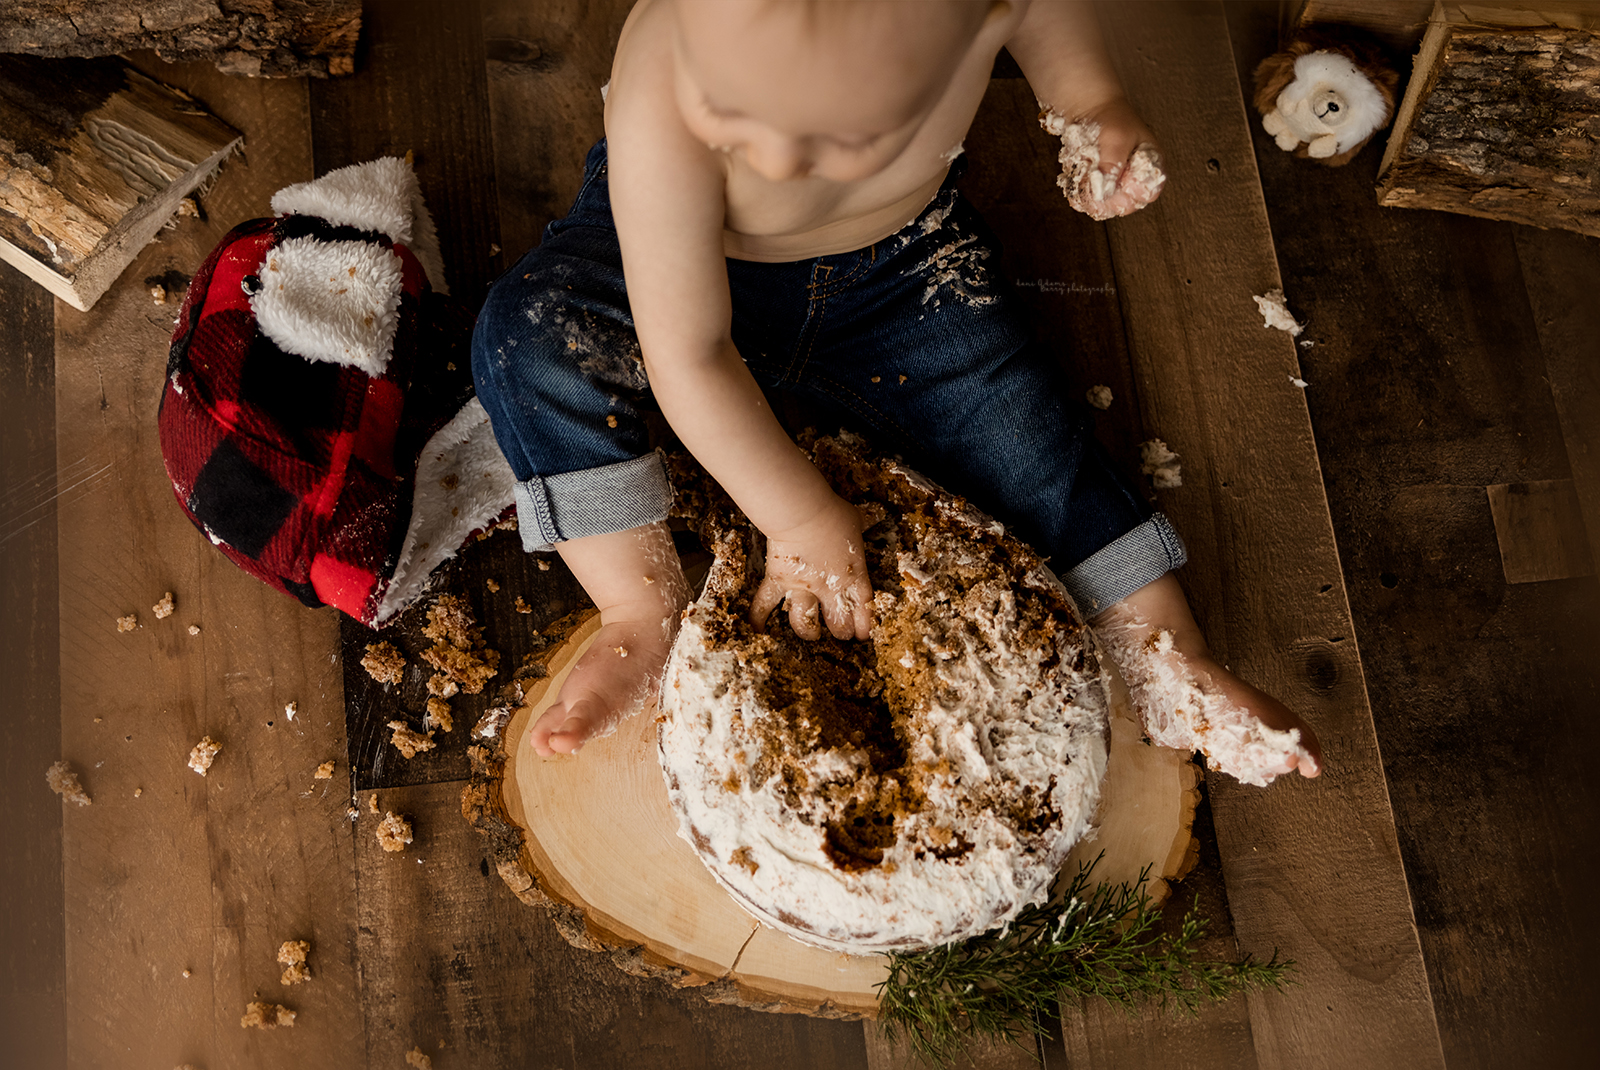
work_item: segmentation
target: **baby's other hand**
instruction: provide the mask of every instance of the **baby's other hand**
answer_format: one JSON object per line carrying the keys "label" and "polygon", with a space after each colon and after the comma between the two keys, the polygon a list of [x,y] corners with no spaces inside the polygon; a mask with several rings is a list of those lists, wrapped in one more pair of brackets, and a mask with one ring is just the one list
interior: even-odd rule
{"label": "baby's other hand", "polygon": [[790,624],[797,635],[807,639],[819,639],[823,622],[835,639],[869,638],[871,627],[872,590],[865,557],[860,513],[852,505],[834,495],[828,506],[809,520],[783,532],[768,533],[766,574],[753,599],[749,618],[754,628],[763,628],[772,611],[787,599]]}
{"label": "baby's other hand", "polygon": [[1070,204],[1098,221],[1127,215],[1157,200],[1166,180],[1154,134],[1125,100],[1118,98],[1088,113],[1076,123],[1093,142],[1075,150],[1070,134],[1064,139],[1062,183]]}

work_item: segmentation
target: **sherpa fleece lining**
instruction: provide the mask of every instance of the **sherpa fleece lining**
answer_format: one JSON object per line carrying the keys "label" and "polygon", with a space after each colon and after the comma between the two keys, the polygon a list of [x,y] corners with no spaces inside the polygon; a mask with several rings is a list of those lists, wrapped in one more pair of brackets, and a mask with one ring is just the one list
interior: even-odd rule
{"label": "sherpa fleece lining", "polygon": [[393,241],[408,247],[421,264],[435,293],[449,293],[443,271],[436,230],[423,200],[417,179],[409,164],[400,158],[388,157],[340,168],[309,182],[292,185],[279,190],[272,198],[271,207],[276,215],[301,214],[322,218],[332,223],[383,233]]}
{"label": "sherpa fleece lining", "polygon": [[390,248],[366,242],[322,242],[310,237],[292,238],[269,250],[258,272],[263,288],[250,299],[259,327],[280,349],[313,360],[354,366],[374,378],[381,377],[391,356],[402,289],[402,261]]}
{"label": "sherpa fleece lining", "polygon": [[485,528],[513,504],[514,475],[500,450],[481,402],[473,397],[449,423],[429,439],[419,458],[411,520],[393,577],[374,615],[378,627],[420,595],[435,567],[455,555],[472,532]]}

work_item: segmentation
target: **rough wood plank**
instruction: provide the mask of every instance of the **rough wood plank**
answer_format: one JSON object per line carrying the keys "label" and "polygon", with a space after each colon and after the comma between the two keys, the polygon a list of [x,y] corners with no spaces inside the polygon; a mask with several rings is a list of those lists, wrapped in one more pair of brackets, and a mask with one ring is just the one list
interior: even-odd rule
{"label": "rough wood plank", "polygon": [[[40,787],[44,769],[63,756],[61,746],[55,501],[58,493],[72,493],[72,478],[80,469],[56,473],[53,299],[15,270],[0,264],[0,408],[8,417],[0,427],[0,604],[8,608],[0,624],[0,677],[9,683],[8,746],[0,752],[0,806],[8,817],[0,831],[0,856],[11,860],[0,880],[0,900],[8,904],[0,923],[0,1035],[7,1036],[10,1054],[20,1064],[50,1070],[66,1066],[64,1015],[65,943],[61,849],[63,802]],[[80,774],[88,773],[81,758],[71,755]]]}
{"label": "rough wood plank", "polygon": [[[1597,245],[1570,233],[1539,232],[1448,213],[1391,213],[1373,203],[1369,174],[1306,167],[1278,152],[1258,128],[1257,157],[1290,307],[1307,325],[1301,363],[1375,720],[1446,1058],[1453,1069],[1586,1064],[1600,1039],[1599,982],[1585,964],[1600,954],[1600,922],[1583,891],[1600,880],[1600,790],[1587,767],[1600,742],[1600,672],[1586,638],[1600,629],[1600,587],[1591,578],[1507,586],[1504,580],[1484,484],[1567,478],[1567,454],[1545,362],[1553,356],[1592,364],[1593,336],[1560,330],[1594,322],[1591,259],[1571,254]],[[1518,264],[1519,232],[1554,242],[1541,274],[1530,275]],[[1273,31],[1268,9],[1230,8],[1237,41]],[[1238,64],[1247,78],[1256,54],[1242,47]],[[1559,342],[1541,352],[1541,333],[1554,325]]]}
{"label": "rough wood plank", "polygon": [[1600,235],[1600,195],[1589,187],[1600,131],[1591,129],[1595,94],[1600,91],[1600,11],[1568,15],[1496,10],[1472,5],[1438,3],[1430,21],[1379,170],[1378,203],[1391,207],[1435,209]]}
{"label": "rough wood plank", "polygon": [[364,811],[357,828],[364,1000],[369,1010],[369,1066],[403,1066],[404,1053],[415,1044],[434,1056],[437,1065],[554,1070],[590,1066],[626,1066],[636,1070],[720,1070],[724,1068],[865,1068],[860,1024],[765,1014],[709,1004],[699,993],[624,973],[609,957],[568,946],[545,911],[518,902],[489,863],[478,833],[460,816],[461,783],[441,783],[379,791],[380,808],[412,818],[415,840],[405,852],[384,853],[375,841],[375,819]]}
{"label": "rough wood plank", "polygon": [[[1044,1063],[1038,1044],[1026,1042],[1011,1044],[993,1041],[973,1045],[963,1056],[956,1059],[948,1070],[1036,1070]],[[928,1066],[903,1043],[890,1042],[876,1022],[863,1023],[866,1042],[866,1070],[925,1070]]]}
{"label": "rough wood plank", "polygon": [[1180,573],[1203,628],[1223,661],[1304,712],[1322,734],[1327,765],[1320,781],[1287,778],[1264,791],[1217,777],[1207,779],[1234,921],[1242,948],[1266,956],[1276,948],[1297,961],[1299,985],[1284,993],[1249,998],[1257,1057],[1264,1068],[1443,1063],[1424,969],[1303,393],[1288,381],[1299,368],[1289,336],[1264,330],[1250,298],[1279,285],[1278,271],[1226,23],[1220,5],[1165,4],[1108,9],[1108,34],[1133,105],[1162,134],[1170,181],[1161,202],[1108,228],[1146,426],[1184,457],[1184,487],[1162,494],[1162,503],[1189,544],[1191,564]]}
{"label": "rough wood plank", "polygon": [[[82,758],[95,804],[65,818],[69,1057],[75,1068],[194,1062],[217,1070],[279,1060],[309,1066],[362,1066],[365,1046],[355,987],[354,868],[342,767],[333,782],[313,781],[315,765],[342,752],[342,697],[336,665],[336,622],[331,611],[311,612],[242,573],[212,548],[177,509],[159,454],[155,421],[174,305],[155,305],[143,281],[119,284],[91,314],[57,307],[57,451],[63,465],[86,458],[105,475],[60,507],[61,725],[63,748]],[[305,89],[301,82],[228,83],[210,68],[171,67],[162,75],[190,90],[253,139],[252,167],[228,170],[207,198],[208,221],[188,220],[135,260],[131,278],[187,276],[231,224],[265,213],[272,190],[311,177]],[[294,1031],[245,1032],[238,1019],[256,993],[302,1011]],[[278,984],[277,944],[292,937],[312,940],[313,981],[290,993]],[[184,765],[190,746],[207,733],[226,745],[204,780]],[[157,621],[150,608],[169,589],[176,595],[176,613]],[[142,627],[121,635],[114,618],[136,611]],[[293,723],[283,715],[288,700],[300,707]]]}
{"label": "rough wood plank", "polygon": [[1571,480],[1547,480],[1527,483],[1491,485],[1487,490],[1507,583],[1539,582],[1590,575],[1594,572],[1576,494]]}
{"label": "rough wood plank", "polygon": [[1515,244],[1553,397],[1594,563],[1600,564],[1600,360],[1595,359],[1595,340],[1600,338],[1600,302],[1593,301],[1593,281],[1600,278],[1600,241],[1569,233],[1520,227],[1514,229]]}

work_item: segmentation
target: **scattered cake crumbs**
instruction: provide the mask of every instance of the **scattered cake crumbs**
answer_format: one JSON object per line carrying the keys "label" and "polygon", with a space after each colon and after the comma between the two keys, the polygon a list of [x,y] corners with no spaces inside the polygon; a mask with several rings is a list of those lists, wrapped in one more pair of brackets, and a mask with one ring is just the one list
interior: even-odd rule
{"label": "scattered cake crumbs", "polygon": [[325,780],[332,779],[335,767],[335,763],[332,759],[321,763],[316,769],[314,773],[314,779],[321,780]]}
{"label": "scattered cake crumbs", "polygon": [[907,380],[908,376],[902,374],[898,376],[899,384],[904,384]]}
{"label": "scattered cake crumbs", "polygon": [[63,800],[73,802],[80,806],[91,805],[91,799],[84,791],[76,774],[64,759],[50,766],[46,774],[46,779],[51,790],[62,796]]}
{"label": "scattered cake crumbs", "polygon": [[1086,402],[1098,410],[1107,410],[1113,402],[1113,393],[1109,387],[1102,384],[1091,387],[1086,394]]}
{"label": "scattered cake crumbs", "polygon": [[1284,291],[1280,289],[1272,289],[1265,294],[1252,297],[1264,319],[1264,328],[1281,330],[1293,337],[1300,335],[1304,328],[1287,309]]}
{"label": "scattered cake crumbs", "polygon": [[164,305],[167,301],[167,292],[165,287],[159,284],[149,286],[149,293],[154,304],[159,305]]}
{"label": "scattered cake crumbs", "polygon": [[626,658],[629,653],[625,646],[620,645],[614,648],[620,658]]}
{"label": "scattered cake crumbs", "polygon": [[428,685],[429,693],[447,699],[458,690],[471,694],[478,694],[498,672],[500,652],[486,648],[481,629],[477,624],[466,601],[460,597],[445,594],[427,612],[428,623],[422,633],[435,644],[423,653],[423,658],[437,670]]}
{"label": "scattered cake crumbs", "polygon": [[360,812],[357,806],[352,805],[347,808],[346,815],[348,819],[353,823],[359,819]]}
{"label": "scattered cake crumbs", "polygon": [[876,384],[881,382],[881,376],[875,375],[870,378],[870,382]]}
{"label": "scattered cake crumbs", "polygon": [[277,954],[277,961],[286,967],[281,976],[280,983],[285,986],[302,983],[308,980],[311,974],[306,960],[310,950],[309,941],[299,940],[297,941],[285,941],[280,947]]}
{"label": "scattered cake crumbs", "polygon": [[191,624],[187,630],[189,635],[194,636],[201,634],[200,626]]}
{"label": "scattered cake crumbs", "polygon": [[405,758],[410,759],[420,752],[435,749],[431,732],[424,734],[416,732],[404,720],[396,720],[386,723],[392,731],[391,742]]}
{"label": "scattered cake crumbs", "polygon": [[606,419],[608,427],[615,428],[619,425],[615,415],[608,415]]}
{"label": "scattered cake crumbs", "polygon": [[368,804],[369,812],[375,815],[380,812],[378,797],[378,793],[374,792],[369,795]]}
{"label": "scattered cake crumbs", "polygon": [[152,612],[157,619],[164,619],[171,615],[174,611],[173,593],[169,591],[164,593],[163,598],[152,606]]}
{"label": "scattered cake crumbs", "polygon": [[492,593],[497,593],[500,589],[500,584],[492,578],[486,579],[486,588]]}
{"label": "scattered cake crumbs", "polygon": [[137,798],[142,797],[143,791],[142,787],[136,787],[133,793],[134,797]]}
{"label": "scattered cake crumbs", "polygon": [[1179,455],[1170,450],[1162,439],[1154,439],[1141,444],[1141,471],[1151,477],[1153,486],[1159,489],[1177,488],[1182,486],[1181,466]]}
{"label": "scattered cake crumbs", "polygon": [[652,585],[656,582],[654,578],[650,576],[646,575],[642,577],[644,583],[648,585]]}
{"label": "scattered cake crumbs", "polygon": [[746,845],[736,849],[730,857],[730,864],[735,864],[744,868],[753,875],[759,870],[759,863],[751,856],[750,847]]}
{"label": "scattered cake crumbs", "polygon": [[280,1005],[255,1000],[247,1005],[245,1013],[241,1019],[241,1028],[273,1029],[280,1026],[293,1027],[297,1013]]}
{"label": "scattered cake crumbs", "polygon": [[287,719],[292,722],[298,711],[298,705],[297,701],[291,701],[285,704],[284,710]]}
{"label": "scattered cake crumbs", "polygon": [[388,812],[376,830],[376,837],[383,850],[387,852],[399,852],[414,841],[411,823],[404,818]]}
{"label": "scattered cake crumbs", "polygon": [[517,596],[514,606],[515,610],[520,614],[532,614],[532,608],[525,600],[522,596]]}
{"label": "scattered cake crumbs", "polygon": [[131,613],[116,619],[116,625],[119,633],[125,633],[136,629],[138,625],[136,614]]}
{"label": "scattered cake crumbs", "polygon": [[187,979],[192,977],[192,969],[186,968],[181,971],[181,976]]}
{"label": "scattered cake crumbs", "polygon": [[430,697],[427,701],[424,722],[425,727],[437,727],[447,733],[453,731],[453,719],[449,703],[440,697]]}
{"label": "scattered cake crumbs", "polygon": [[401,683],[407,662],[403,654],[392,644],[386,641],[367,645],[365,656],[361,660],[361,665],[375,681],[382,683]]}
{"label": "scattered cake crumbs", "polygon": [[419,1045],[415,1047],[405,1055],[407,1064],[420,1070],[432,1070],[432,1064],[431,1057],[421,1051]]}
{"label": "scattered cake crumbs", "polygon": [[541,571],[548,571],[550,568],[549,562],[539,558],[536,562],[537,568]]}
{"label": "scattered cake crumbs", "polygon": [[202,776],[206,776],[208,771],[212,764],[217,753],[222,749],[222,745],[207,735],[192,748],[188,761],[188,766]]}

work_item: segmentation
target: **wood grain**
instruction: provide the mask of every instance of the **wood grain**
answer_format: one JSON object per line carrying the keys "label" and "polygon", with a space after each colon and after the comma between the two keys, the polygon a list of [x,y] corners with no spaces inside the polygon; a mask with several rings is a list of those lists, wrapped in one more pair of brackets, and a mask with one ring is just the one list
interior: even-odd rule
{"label": "wood grain", "polygon": [[0,604],[8,608],[0,622],[0,678],[8,682],[9,745],[0,751],[0,805],[8,817],[0,831],[0,856],[13,860],[0,878],[0,900],[8,905],[0,918],[0,1035],[8,1036],[13,1057],[23,1064],[49,1070],[66,1066],[66,1040],[63,1015],[65,963],[62,868],[62,800],[40,787],[44,769],[62,757],[71,758],[80,774],[88,774],[82,757],[61,752],[56,499],[59,493],[71,494],[82,466],[58,474],[55,442],[54,301],[48,294],[11,267],[0,265],[0,408],[8,417],[0,426]]}
{"label": "wood grain", "polygon": [[[355,991],[353,857],[341,768],[334,782],[313,782],[316,764],[344,750],[334,613],[309,611],[244,574],[215,551],[178,510],[161,462],[155,421],[174,306],[153,304],[143,278],[190,273],[230,225],[265,212],[272,190],[310,177],[305,89],[298,81],[231,84],[209,68],[163,67],[162,75],[204,100],[252,140],[251,164],[227,167],[206,201],[207,221],[188,220],[144,252],[91,314],[56,307],[57,453],[60,464],[87,461],[100,475],[59,508],[61,744],[83,762],[95,804],[67,817],[64,829],[69,1061],[75,1068],[194,1062],[214,1069],[279,1063],[329,1067],[358,1065],[365,1049]],[[239,1017],[256,993],[302,1011],[295,1029],[268,1034],[240,1030]],[[312,940],[312,982],[290,993],[278,984],[277,944],[292,937]],[[189,748],[207,733],[225,746],[204,780],[185,766]],[[175,593],[176,614],[157,621],[150,607],[166,590]],[[114,618],[135,611],[142,627],[118,634]],[[294,722],[283,715],[288,701],[299,703]]]}
{"label": "wood grain", "polygon": [[1170,183],[1159,203],[1108,228],[1145,425],[1183,457],[1184,487],[1162,495],[1162,504],[1189,543],[1191,564],[1179,574],[1211,644],[1225,663],[1305,713],[1324,738],[1326,770],[1318,782],[1288,778],[1265,791],[1207,777],[1230,904],[1242,948],[1266,956],[1276,948],[1297,961],[1298,984],[1287,993],[1250,997],[1252,1034],[1261,1066],[1442,1065],[1442,1053],[1351,623],[1304,394],[1288,381],[1299,367],[1288,335],[1264,330],[1250,298],[1280,284],[1227,26],[1220,4],[1107,9],[1109,40],[1135,109],[1161,133]]}
{"label": "wood grain", "polygon": [[1594,571],[1576,493],[1571,480],[1545,480],[1525,483],[1491,485],[1487,490],[1507,583],[1537,582],[1590,575]]}

